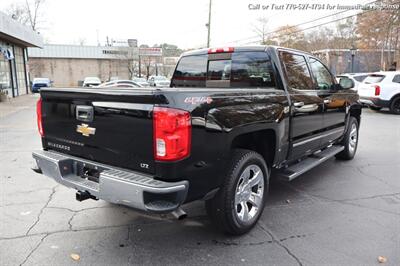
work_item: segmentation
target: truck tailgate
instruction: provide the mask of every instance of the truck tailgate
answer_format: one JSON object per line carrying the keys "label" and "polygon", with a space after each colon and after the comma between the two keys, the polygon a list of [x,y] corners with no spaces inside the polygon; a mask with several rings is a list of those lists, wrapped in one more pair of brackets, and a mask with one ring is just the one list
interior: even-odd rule
{"label": "truck tailgate", "polygon": [[44,132],[43,145],[45,149],[49,149],[99,162],[149,173],[154,173],[153,134],[152,112],[154,104],[165,103],[162,98],[156,97],[153,89],[92,89],[47,89],[41,91],[42,105],[42,120]]}

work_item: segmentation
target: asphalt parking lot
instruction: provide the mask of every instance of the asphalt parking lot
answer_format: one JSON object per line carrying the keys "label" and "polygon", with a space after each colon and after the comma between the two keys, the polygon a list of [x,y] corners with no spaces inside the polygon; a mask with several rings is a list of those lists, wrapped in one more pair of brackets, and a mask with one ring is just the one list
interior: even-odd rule
{"label": "asphalt parking lot", "polygon": [[35,164],[30,153],[41,147],[36,127],[35,103],[37,96],[21,96],[14,104],[0,103],[0,214],[0,265],[124,265],[131,264],[172,265],[203,265],[207,264],[232,265],[379,265],[378,256],[388,258],[384,265],[400,265],[400,118],[385,111],[375,112],[365,109],[362,116],[358,153],[353,161],[339,161],[332,159],[290,183],[273,182],[267,206],[259,223],[250,234],[239,237],[228,237],[220,234],[214,230],[204,212],[202,202],[193,203],[184,208],[190,216],[182,221],[176,221],[172,218],[152,217],[140,215],[130,209],[98,201],[76,202],[74,191],[60,186],[49,178],[35,173],[30,168]]}

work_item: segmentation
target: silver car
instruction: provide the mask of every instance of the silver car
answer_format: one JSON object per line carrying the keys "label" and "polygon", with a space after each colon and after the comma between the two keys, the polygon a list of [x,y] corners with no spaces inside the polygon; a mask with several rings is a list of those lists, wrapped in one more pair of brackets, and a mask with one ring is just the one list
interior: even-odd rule
{"label": "silver car", "polygon": [[169,87],[170,85],[170,80],[168,79],[164,76],[150,76],[148,80],[150,86],[159,87]]}
{"label": "silver car", "polygon": [[133,78],[132,81],[144,87],[149,87],[150,85],[145,78],[141,78],[137,77],[138,78]]}

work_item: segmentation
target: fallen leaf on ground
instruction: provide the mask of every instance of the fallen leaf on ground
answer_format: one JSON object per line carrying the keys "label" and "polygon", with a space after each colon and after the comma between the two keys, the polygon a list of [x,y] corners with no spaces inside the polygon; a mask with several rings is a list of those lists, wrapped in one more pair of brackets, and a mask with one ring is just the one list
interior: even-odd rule
{"label": "fallen leaf on ground", "polygon": [[387,262],[387,258],[383,256],[378,256],[378,261],[379,263],[383,263]]}
{"label": "fallen leaf on ground", "polygon": [[77,254],[73,253],[70,255],[73,260],[75,261],[79,261],[80,260],[80,256]]}

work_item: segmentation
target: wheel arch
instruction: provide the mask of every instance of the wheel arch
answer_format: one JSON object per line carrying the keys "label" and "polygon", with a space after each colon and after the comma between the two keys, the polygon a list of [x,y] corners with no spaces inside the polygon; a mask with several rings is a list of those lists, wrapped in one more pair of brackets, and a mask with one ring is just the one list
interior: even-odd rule
{"label": "wheel arch", "polygon": [[400,92],[392,96],[390,100],[389,101],[390,106],[391,105],[393,100],[397,98],[400,98]]}
{"label": "wheel arch", "polygon": [[238,148],[251,150],[257,152],[263,157],[269,168],[273,166],[276,155],[277,141],[277,137],[276,133],[274,129],[268,128],[270,129],[265,129],[254,131],[244,133],[236,136],[232,139],[230,149],[238,149]]}
{"label": "wheel arch", "polygon": [[357,119],[358,125],[360,125],[361,119],[362,107],[358,105],[351,107],[349,112],[350,116],[355,117]]}

